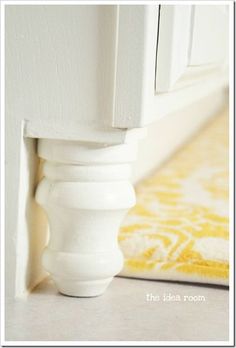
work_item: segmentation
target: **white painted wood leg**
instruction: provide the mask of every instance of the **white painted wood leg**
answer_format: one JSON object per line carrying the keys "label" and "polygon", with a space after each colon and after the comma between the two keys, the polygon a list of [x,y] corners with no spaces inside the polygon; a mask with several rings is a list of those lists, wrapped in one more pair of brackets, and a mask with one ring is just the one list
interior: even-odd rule
{"label": "white painted wood leg", "polygon": [[121,270],[123,263],[123,257],[118,245],[117,236],[120,224],[128,209],[135,204],[135,192],[129,180],[131,172],[130,163],[135,160],[137,147],[135,143],[108,146],[99,144],[83,143],[75,141],[65,141],[40,139],[38,146],[39,157],[45,159],[44,168],[44,177],[36,190],[36,200],[45,210],[48,216],[50,231],[50,240],[43,254],[43,265],[50,273],[61,293],[72,296],[87,297],[101,295],[105,290],[114,276]]}

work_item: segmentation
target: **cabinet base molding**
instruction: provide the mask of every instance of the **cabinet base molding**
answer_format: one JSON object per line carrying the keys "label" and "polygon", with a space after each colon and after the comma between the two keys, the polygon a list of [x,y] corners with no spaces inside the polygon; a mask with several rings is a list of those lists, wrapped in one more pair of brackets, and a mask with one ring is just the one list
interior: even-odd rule
{"label": "cabinet base molding", "polygon": [[114,145],[87,143],[83,143],[76,141],[67,141],[40,139],[38,143],[38,154],[44,161],[43,169],[44,177],[38,186],[36,193],[36,201],[43,207],[47,214],[49,223],[50,235],[49,242],[44,251],[42,260],[45,268],[51,275],[56,284],[59,291],[65,295],[83,297],[98,296],[104,292],[114,276],[123,268],[123,257],[118,245],[117,236],[122,219],[127,212],[135,203],[135,193],[133,187],[129,181],[131,174],[131,162],[136,160],[137,143]]}

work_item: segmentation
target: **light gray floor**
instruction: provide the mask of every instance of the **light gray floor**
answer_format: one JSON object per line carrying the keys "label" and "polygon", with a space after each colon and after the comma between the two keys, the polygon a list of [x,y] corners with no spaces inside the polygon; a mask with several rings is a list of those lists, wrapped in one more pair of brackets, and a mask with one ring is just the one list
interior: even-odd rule
{"label": "light gray floor", "polygon": [[[188,284],[119,278],[115,278],[105,294],[96,298],[75,298],[63,296],[58,293],[50,280],[45,281],[25,300],[7,301],[6,329],[6,340],[69,341],[99,340],[110,341],[133,341],[161,341],[184,340],[209,341],[228,340],[228,292],[227,288]],[[205,296],[205,301],[189,301],[184,301],[184,295]],[[180,301],[163,301],[163,294],[180,295]],[[160,297],[160,301],[147,301],[147,294]]]}

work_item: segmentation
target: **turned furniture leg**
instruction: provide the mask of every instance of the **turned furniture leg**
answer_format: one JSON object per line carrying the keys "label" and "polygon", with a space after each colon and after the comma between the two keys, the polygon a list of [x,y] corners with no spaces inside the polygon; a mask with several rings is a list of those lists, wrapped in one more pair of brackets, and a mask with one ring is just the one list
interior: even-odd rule
{"label": "turned furniture leg", "polygon": [[130,163],[136,159],[136,143],[116,145],[108,145],[44,139],[39,139],[38,152],[40,157],[44,159],[44,177],[37,188],[36,195],[37,202],[42,205],[48,217],[50,232],[50,240],[43,254],[43,265],[50,273],[60,292],[67,295],[86,297],[101,295],[105,290],[115,275],[121,270],[123,263],[123,257],[118,245],[117,236],[120,224],[128,209],[135,204],[135,192],[129,181],[131,169]]}

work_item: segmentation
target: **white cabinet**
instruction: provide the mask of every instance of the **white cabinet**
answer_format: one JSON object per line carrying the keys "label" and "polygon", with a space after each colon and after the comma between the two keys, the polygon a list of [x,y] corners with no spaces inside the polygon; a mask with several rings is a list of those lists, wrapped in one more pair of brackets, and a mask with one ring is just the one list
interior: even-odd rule
{"label": "white cabinet", "polygon": [[[122,258],[117,247],[116,236],[121,218],[127,209],[135,203],[133,190],[130,184],[130,165],[136,158],[137,140],[145,134],[144,126],[151,125],[164,137],[168,133],[167,140],[157,143],[163,159],[171,153],[166,150],[182,142],[199,122],[192,121],[196,114],[186,120],[185,114],[169,123],[156,123],[162,117],[168,120],[168,115],[204,98],[222,90],[228,84],[227,71],[228,12],[233,6],[213,5],[82,5],[78,3],[73,5],[23,5],[5,4],[5,26],[6,100],[5,104],[7,175],[6,191],[7,199],[6,233],[8,288],[10,292],[19,295],[37,283],[44,275],[40,261],[41,254],[47,239],[47,227],[45,216],[33,199],[33,194],[38,183],[37,164],[40,163],[35,150],[38,143],[38,155],[45,159],[43,173],[45,177],[38,191],[38,200],[48,211],[52,236],[44,262],[55,276],[64,292],[69,294],[94,295],[102,292],[122,265]],[[177,141],[171,141],[171,127],[176,127]],[[104,257],[110,268],[108,273],[101,265]],[[179,119],[186,126],[178,130]],[[91,215],[96,217],[96,224],[91,222]],[[93,267],[94,263],[102,262],[98,268]],[[101,198],[106,191],[106,201]],[[91,250],[91,239],[95,241]],[[81,253],[84,257],[73,257]],[[204,119],[203,111],[199,118]]]}
{"label": "white cabinet", "polygon": [[[146,6],[142,8],[122,9],[119,16],[122,25],[119,30],[118,51],[116,85],[115,110],[113,117],[113,125],[117,127],[128,128],[144,126],[174,111],[178,110],[207,95],[227,84],[227,80],[229,21],[228,17],[229,5],[172,5]],[[140,20],[136,22],[137,13],[139,13]],[[126,52],[126,57],[120,58],[124,52]]]}
{"label": "white cabinet", "polygon": [[203,96],[225,84],[226,73],[221,70],[227,60],[228,24],[228,5],[137,5],[89,6],[79,5],[57,6],[6,6],[6,63],[7,93],[7,114],[25,121],[25,135],[32,137],[44,137],[61,139],[102,140],[118,143],[127,137],[122,129],[141,127],[150,124],[159,118],[192,102]]}

